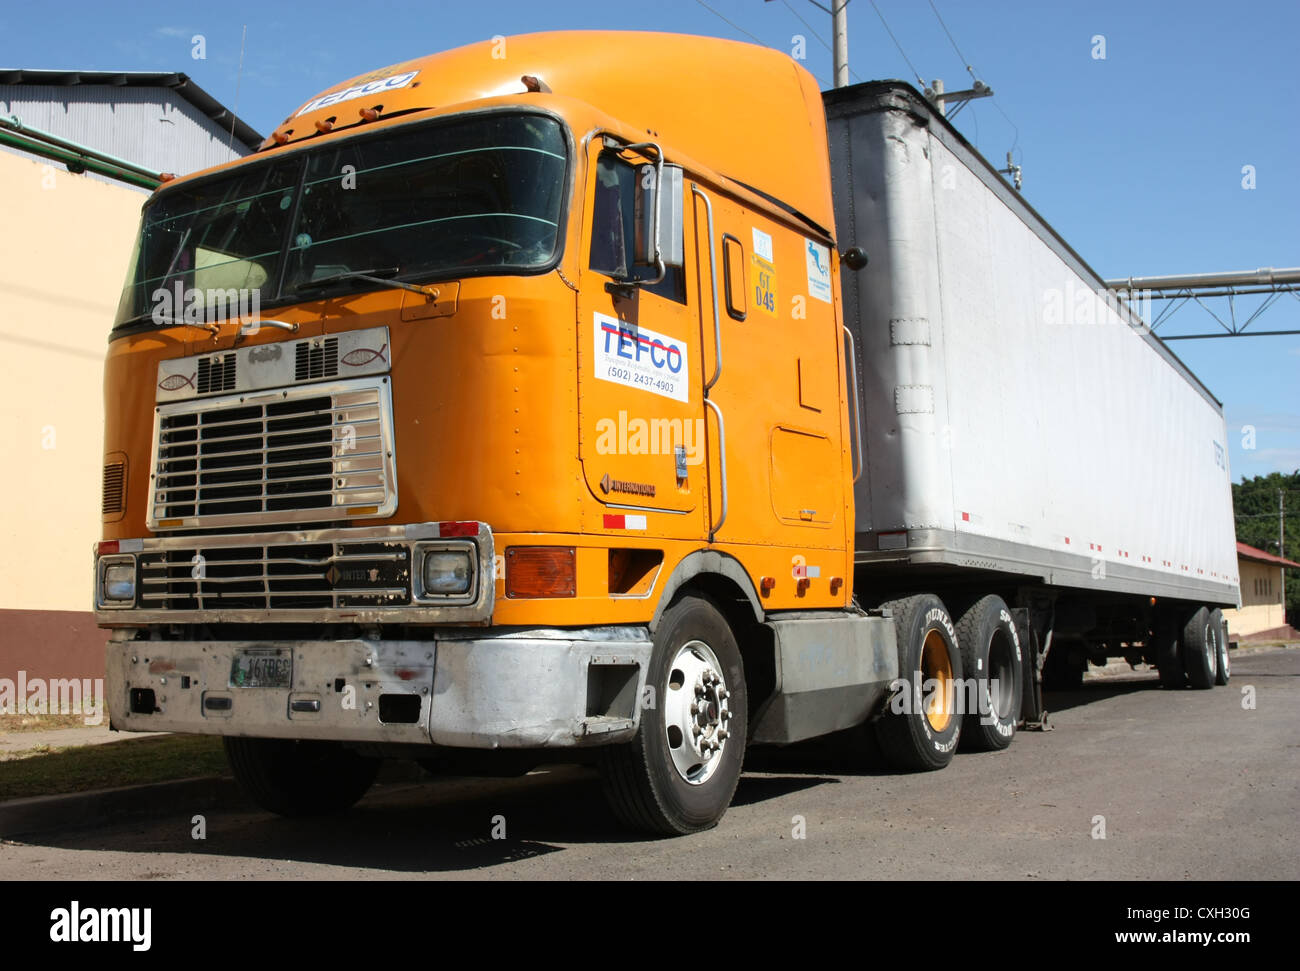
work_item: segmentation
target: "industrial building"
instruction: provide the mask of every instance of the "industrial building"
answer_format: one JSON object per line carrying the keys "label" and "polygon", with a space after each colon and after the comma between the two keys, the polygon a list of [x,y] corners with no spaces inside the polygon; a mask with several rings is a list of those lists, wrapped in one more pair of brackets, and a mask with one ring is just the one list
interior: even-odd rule
{"label": "industrial building", "polygon": [[142,206],[161,173],[183,174],[248,155],[262,137],[183,74],[0,69],[0,209],[4,214],[0,243],[0,448],[6,472],[0,480],[0,541],[14,554],[0,562],[0,677],[102,678],[105,634],[95,626],[91,608],[92,547],[100,535],[103,456],[103,361]]}

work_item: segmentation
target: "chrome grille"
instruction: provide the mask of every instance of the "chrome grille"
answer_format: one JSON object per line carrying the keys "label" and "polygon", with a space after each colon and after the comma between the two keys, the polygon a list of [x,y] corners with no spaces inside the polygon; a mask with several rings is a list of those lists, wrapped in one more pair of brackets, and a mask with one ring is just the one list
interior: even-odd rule
{"label": "chrome grille", "polygon": [[175,548],[145,553],[138,557],[139,584],[138,607],[159,610],[274,609],[278,610],[402,605],[410,602],[410,549],[404,542],[330,542],[303,544]]}
{"label": "chrome grille", "polygon": [[150,521],[152,528],[336,519],[349,514],[387,516],[397,508],[392,441],[391,399],[387,379],[364,379],[290,390],[180,403],[158,408]]}

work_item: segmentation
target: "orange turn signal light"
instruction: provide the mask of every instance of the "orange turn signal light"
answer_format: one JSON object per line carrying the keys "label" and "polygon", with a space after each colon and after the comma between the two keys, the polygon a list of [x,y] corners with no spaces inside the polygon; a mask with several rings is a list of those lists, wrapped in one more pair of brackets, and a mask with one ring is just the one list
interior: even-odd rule
{"label": "orange turn signal light", "polygon": [[315,122],[315,126],[318,131],[322,133],[327,133],[331,131],[334,125],[335,118],[331,117],[332,118],[318,120]]}
{"label": "orange turn signal light", "polygon": [[379,112],[376,108],[371,107],[360,109],[359,114],[362,119],[369,122],[375,121],[379,116]]}
{"label": "orange turn signal light", "polygon": [[576,596],[576,550],[571,547],[511,547],[506,550],[505,590],[507,598],[552,598]]}

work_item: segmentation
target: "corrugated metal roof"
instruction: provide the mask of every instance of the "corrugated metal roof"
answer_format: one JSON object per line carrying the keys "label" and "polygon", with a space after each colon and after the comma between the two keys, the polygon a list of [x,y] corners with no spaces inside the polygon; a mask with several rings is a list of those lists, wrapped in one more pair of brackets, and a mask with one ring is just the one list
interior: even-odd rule
{"label": "corrugated metal roof", "polygon": [[20,118],[24,123],[156,171],[185,174],[248,155],[259,143],[262,137],[182,73],[44,71],[0,69],[0,111]]}
{"label": "corrugated metal roof", "polygon": [[181,72],[114,72],[14,69],[0,68],[0,85],[15,85],[30,84],[48,86],[105,85],[115,87],[165,87],[174,91],[214,122],[224,131],[231,132],[232,122],[234,138],[245,146],[249,152],[255,150],[264,137],[239,118],[185,74]]}

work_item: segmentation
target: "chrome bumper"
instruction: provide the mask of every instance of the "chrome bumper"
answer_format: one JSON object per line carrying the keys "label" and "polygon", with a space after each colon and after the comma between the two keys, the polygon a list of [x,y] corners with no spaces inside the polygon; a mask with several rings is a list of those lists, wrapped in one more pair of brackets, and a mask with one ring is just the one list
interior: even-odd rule
{"label": "chrome bumper", "polygon": [[[531,629],[490,634],[479,631],[449,631],[429,641],[350,640],[298,642],[253,641],[209,642],[111,641],[108,648],[108,698],[114,729],[383,743],[413,743],[475,748],[564,748],[621,742],[631,738],[638,726],[652,644],[644,627],[609,627],[585,630]],[[233,684],[235,659],[251,650],[291,663],[284,687],[240,687]]]}

